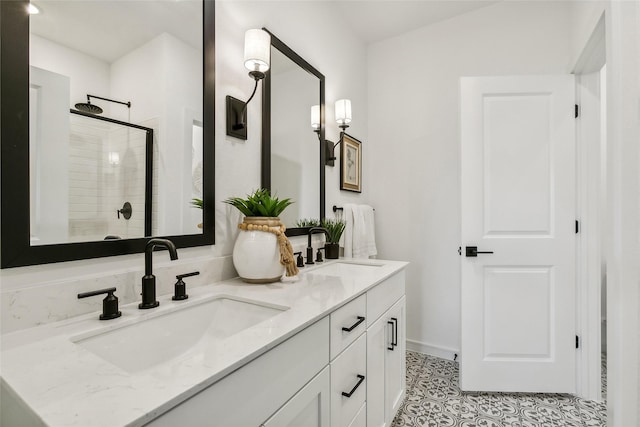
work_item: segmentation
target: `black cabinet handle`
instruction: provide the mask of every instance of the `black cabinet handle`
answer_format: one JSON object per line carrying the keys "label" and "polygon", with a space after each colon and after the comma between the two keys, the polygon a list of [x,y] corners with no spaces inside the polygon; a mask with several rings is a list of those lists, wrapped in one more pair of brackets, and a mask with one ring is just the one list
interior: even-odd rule
{"label": "black cabinet handle", "polygon": [[358,374],[357,377],[359,379],[357,383],[352,389],[350,392],[342,392],[342,395],[348,398],[350,398],[360,385],[361,385],[365,378],[365,376],[361,375]]}
{"label": "black cabinet handle", "polygon": [[391,318],[394,324],[394,332],[395,332],[392,339],[392,346],[396,347],[398,344],[398,319],[396,318]]}
{"label": "black cabinet handle", "polygon": [[477,250],[477,246],[466,246],[465,249],[465,253],[466,257],[477,257],[478,254],[492,254],[495,252],[491,251],[479,251]]}
{"label": "black cabinet handle", "polygon": [[387,321],[387,325],[391,325],[391,341],[390,346],[387,347],[388,350],[394,351],[394,337],[393,339],[394,333],[394,322],[390,321]]}
{"label": "black cabinet handle", "polygon": [[357,316],[357,320],[358,319],[351,327],[342,327],[342,331],[349,332],[350,332],[353,330],[362,323],[365,319],[365,317],[359,316]]}

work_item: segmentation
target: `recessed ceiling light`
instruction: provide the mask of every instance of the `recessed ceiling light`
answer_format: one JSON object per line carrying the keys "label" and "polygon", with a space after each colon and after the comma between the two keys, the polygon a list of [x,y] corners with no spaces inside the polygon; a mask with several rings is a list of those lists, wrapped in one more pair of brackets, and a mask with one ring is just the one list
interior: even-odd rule
{"label": "recessed ceiling light", "polygon": [[39,9],[33,4],[30,3],[27,8],[27,12],[31,15],[38,14],[40,13]]}

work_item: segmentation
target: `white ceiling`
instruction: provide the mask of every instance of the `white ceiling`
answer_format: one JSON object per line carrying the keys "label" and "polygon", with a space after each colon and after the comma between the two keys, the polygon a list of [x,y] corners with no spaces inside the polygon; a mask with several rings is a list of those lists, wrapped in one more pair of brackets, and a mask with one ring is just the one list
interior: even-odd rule
{"label": "white ceiling", "polygon": [[146,43],[165,31],[199,50],[202,50],[202,5],[200,1],[187,0],[158,2],[135,0],[68,0],[64,1],[50,0],[32,0],[42,13],[30,16],[30,31],[35,34],[110,63],[136,48]]}
{"label": "white ceiling", "polygon": [[366,43],[376,42],[408,32],[433,23],[441,21],[496,3],[501,0],[338,0],[334,3],[357,36]]}
{"label": "white ceiling", "polygon": [[[31,31],[35,34],[96,57],[110,63],[154,38],[163,32],[167,32],[198,49],[202,47],[201,14],[201,3],[196,0],[152,1],[136,0],[65,0],[32,0],[41,10],[40,14],[31,17]],[[320,0],[336,8],[357,37],[366,43],[379,41],[495,3],[500,0]]]}

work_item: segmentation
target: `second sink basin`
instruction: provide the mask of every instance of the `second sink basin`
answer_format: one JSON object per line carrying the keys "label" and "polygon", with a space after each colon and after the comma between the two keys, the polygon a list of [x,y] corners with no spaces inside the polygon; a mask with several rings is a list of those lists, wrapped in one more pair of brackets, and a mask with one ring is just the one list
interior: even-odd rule
{"label": "second sink basin", "polygon": [[152,317],[141,319],[135,323],[104,332],[85,334],[72,338],[73,342],[112,364],[130,373],[139,372],[154,366],[180,357],[194,351],[202,341],[222,340],[272,317],[288,309],[288,307],[276,306],[253,301],[221,296]]}
{"label": "second sink basin", "polygon": [[308,274],[318,274],[334,276],[352,276],[368,274],[376,272],[377,269],[383,265],[379,264],[365,264],[341,262],[338,262],[317,268],[308,272]]}

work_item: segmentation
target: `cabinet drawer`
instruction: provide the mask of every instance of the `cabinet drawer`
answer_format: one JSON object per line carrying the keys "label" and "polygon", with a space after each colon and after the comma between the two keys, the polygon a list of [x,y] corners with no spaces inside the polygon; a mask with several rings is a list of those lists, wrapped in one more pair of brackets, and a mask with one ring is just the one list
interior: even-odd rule
{"label": "cabinet drawer", "polygon": [[330,359],[332,360],[359,337],[358,336],[364,332],[366,327],[366,295],[362,295],[330,314]]}
{"label": "cabinet drawer", "polygon": [[367,321],[366,319],[367,327],[372,324],[387,310],[405,294],[405,272],[402,270],[379,284],[367,292]]}
{"label": "cabinet drawer", "polygon": [[366,341],[364,333],[331,363],[331,427],[348,427],[364,403],[366,398]]}

